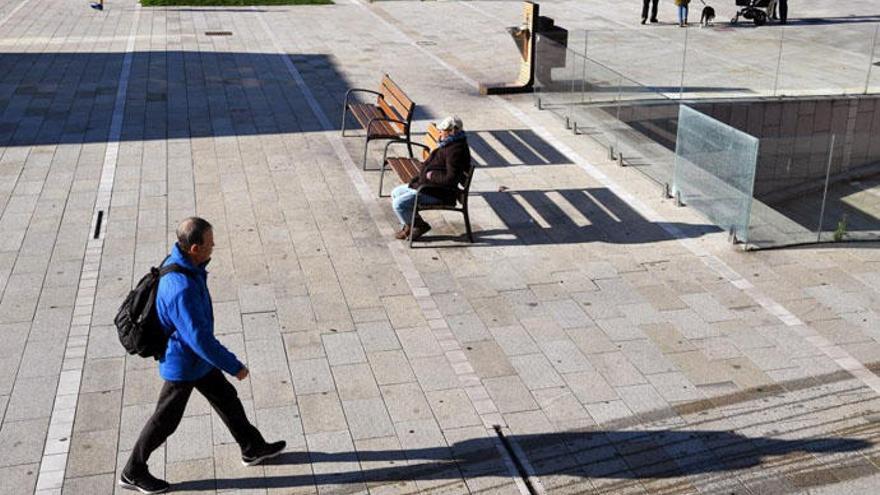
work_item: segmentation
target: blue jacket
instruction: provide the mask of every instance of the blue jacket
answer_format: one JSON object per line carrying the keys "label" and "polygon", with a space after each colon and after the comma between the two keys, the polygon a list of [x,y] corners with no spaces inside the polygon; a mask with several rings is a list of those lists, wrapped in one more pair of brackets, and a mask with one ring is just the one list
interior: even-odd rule
{"label": "blue jacket", "polygon": [[195,266],[175,244],[164,265],[175,263],[188,270],[189,273],[173,272],[164,275],[160,280],[157,294],[156,307],[160,323],[169,336],[168,344],[164,358],[160,360],[159,370],[162,378],[169,381],[194,381],[203,377],[214,368],[218,368],[232,375],[237,374],[244,365],[215,338],[212,303],[207,284],[207,272],[204,265]]}

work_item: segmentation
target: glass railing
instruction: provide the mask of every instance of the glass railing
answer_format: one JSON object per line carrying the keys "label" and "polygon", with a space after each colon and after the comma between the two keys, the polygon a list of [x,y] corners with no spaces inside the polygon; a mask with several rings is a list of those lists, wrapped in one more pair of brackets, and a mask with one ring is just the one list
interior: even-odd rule
{"label": "glass railing", "polygon": [[871,143],[877,140],[868,132],[855,132],[847,134],[817,133],[811,136],[795,136],[761,139],[762,150],[755,185],[754,204],[750,222],[750,241],[757,247],[765,248],[807,243],[851,241],[880,241],[880,150],[871,150]]}
{"label": "glass railing", "polygon": [[873,94],[880,93],[880,24],[877,24],[873,36],[873,43],[869,46],[870,53],[868,61],[868,74],[866,77],[865,94]]}
{"label": "glass railing", "polygon": [[872,75],[878,67],[874,66],[880,51],[877,46],[880,24],[818,25],[797,29],[786,28],[778,30],[780,39],[775,50],[778,54],[778,81],[774,96],[841,95],[880,93],[880,79]]}
{"label": "glass railing", "polygon": [[682,203],[698,210],[716,225],[724,229],[741,242],[748,243],[750,213],[757,161],[759,143],[758,139],[684,105],[680,105],[672,193]]}
{"label": "glass railing", "polygon": [[[610,157],[641,172],[669,191],[677,178],[679,184],[704,184],[706,201],[697,190],[683,185],[684,202],[697,206],[722,227],[734,229],[737,238],[759,248],[804,243],[849,240],[880,240],[880,145],[876,144],[880,129],[876,116],[880,111],[880,23],[819,24],[805,29],[774,25],[759,29],[732,28],[721,24],[714,29],[655,30],[648,36],[633,36],[632,31],[571,31],[566,47],[537,35],[535,103],[560,117],[574,133],[591,138],[606,148]],[[696,161],[676,156],[682,115],[690,115],[696,124],[699,115],[760,139],[754,171],[754,189],[746,219],[736,212],[747,175],[724,176],[724,168],[703,167],[736,151],[747,155],[750,149],[715,150]],[[727,186],[731,197],[722,194]]]}
{"label": "glass railing", "polygon": [[[648,87],[612,68],[614,52],[625,43],[622,32],[598,33],[580,32],[580,36],[570,36],[568,47],[581,47],[580,52],[538,36],[535,98],[539,107],[558,115],[573,132],[593,139],[609,150],[611,156],[626,165],[635,167],[660,184],[671,184],[678,101],[673,98],[676,93],[667,91],[670,87]],[[585,49],[594,56],[584,56]]]}

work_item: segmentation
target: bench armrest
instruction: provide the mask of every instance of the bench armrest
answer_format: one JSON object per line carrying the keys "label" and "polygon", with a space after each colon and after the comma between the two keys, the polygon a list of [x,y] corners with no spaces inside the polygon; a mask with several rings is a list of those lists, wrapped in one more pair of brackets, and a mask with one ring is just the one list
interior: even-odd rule
{"label": "bench armrest", "polygon": [[381,93],[373,90],[360,88],[352,88],[347,91],[345,95],[344,104],[346,108],[347,108],[350,97],[351,94],[356,93],[367,93],[374,94],[380,97],[382,96]]}
{"label": "bench armrest", "polygon": [[454,191],[457,195],[463,191],[456,186],[452,187],[430,184],[423,184],[416,189],[417,193],[417,197],[421,193],[422,189],[428,188],[435,189],[441,189],[443,190]]}
{"label": "bench armrest", "polygon": [[[411,146],[417,146],[422,148],[428,151],[430,151],[429,147],[423,144],[410,141],[403,139],[397,140],[390,140],[386,145],[383,154],[383,162],[385,162],[387,158],[389,147],[393,144],[405,144]],[[411,153],[410,152],[410,158],[414,158]],[[411,152],[411,147],[409,151]]]}

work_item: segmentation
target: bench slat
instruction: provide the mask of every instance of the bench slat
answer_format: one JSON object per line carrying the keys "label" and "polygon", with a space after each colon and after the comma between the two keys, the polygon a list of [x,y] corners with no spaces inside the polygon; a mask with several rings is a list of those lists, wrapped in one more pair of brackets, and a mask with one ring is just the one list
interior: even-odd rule
{"label": "bench slat", "polygon": [[420,163],[418,160],[407,158],[391,158],[387,160],[389,165],[392,168],[403,183],[409,183],[414,177],[418,176],[419,172]]}
{"label": "bench slat", "polygon": [[[401,120],[405,122],[406,120],[399,115],[394,108],[390,106],[385,98],[381,98],[378,103],[380,109],[389,117],[397,120]],[[398,133],[401,134],[405,133],[405,126],[401,124],[389,122],[388,124],[396,129],[398,129]]]}
{"label": "bench slat", "polygon": [[432,148],[438,144],[440,140],[440,131],[438,127],[432,123],[427,127],[426,145],[429,138],[433,143]]}
{"label": "bench slat", "polygon": [[390,104],[395,107],[400,114],[407,116],[411,113],[414,107],[414,103],[390,77],[386,74],[383,78],[380,91],[389,101]]}
{"label": "bench slat", "polygon": [[[432,150],[436,149],[439,145],[440,136],[440,132],[438,128],[432,123],[428,127],[424,140],[424,144]],[[423,150],[422,157],[423,155],[423,161],[427,159],[430,154],[430,150]]]}
{"label": "bench slat", "polygon": [[384,81],[383,88],[385,93],[386,91],[390,95],[400,104],[401,108],[410,109],[414,106],[414,103],[392,79],[388,78]]}
{"label": "bench slat", "polygon": [[[384,115],[378,107],[368,104],[351,104],[350,109],[352,114],[362,127],[366,128],[372,118],[384,118]],[[402,132],[397,125],[384,121],[375,121],[370,129],[370,136],[374,137],[378,136],[395,137],[399,136]]]}
{"label": "bench slat", "polygon": [[367,104],[354,104],[350,106],[351,113],[362,126],[365,126],[369,120],[375,117],[381,117],[382,115],[380,110],[373,105]]}
{"label": "bench slat", "polygon": [[411,179],[419,174],[423,162],[429,157],[431,152],[439,145],[440,132],[436,125],[432,123],[428,126],[424,139],[424,143],[429,149],[423,149],[421,155],[421,160],[404,157],[392,157],[387,159],[389,165],[395,172],[403,183],[408,183]]}

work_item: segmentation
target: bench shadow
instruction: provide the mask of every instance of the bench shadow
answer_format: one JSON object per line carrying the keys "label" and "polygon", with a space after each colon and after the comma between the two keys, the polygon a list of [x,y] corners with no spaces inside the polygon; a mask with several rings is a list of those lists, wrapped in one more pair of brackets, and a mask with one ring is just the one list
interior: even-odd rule
{"label": "bench shadow", "polygon": [[[474,229],[475,246],[572,244],[577,243],[600,242],[619,244],[638,244],[670,240],[674,238],[670,231],[679,237],[692,238],[723,231],[715,225],[649,221],[607,188],[494,191],[472,193],[472,208],[474,199],[479,198],[485,201],[506,228],[500,229],[481,229],[477,224]],[[432,232],[421,238],[417,247],[435,248],[440,241],[463,240],[462,236],[436,234]]]}
{"label": "bench shadow", "polygon": [[[290,60],[300,72],[335,129],[340,129],[340,112],[343,96],[351,86],[331,56],[321,54],[287,54],[173,50],[169,51],[141,51],[132,53],[121,134],[122,141],[317,132],[324,130],[288,70],[287,65]],[[77,53],[50,52],[46,53],[0,53],[0,146],[21,146],[100,142],[108,141],[125,53]]]}
{"label": "bench shadow", "polygon": [[468,130],[468,141],[474,160],[480,168],[490,168],[523,165],[529,166],[540,165],[572,164],[572,162],[549,143],[529,129],[506,129],[502,130]]}
{"label": "bench shadow", "polygon": [[[728,431],[695,430],[609,431],[594,430],[508,436],[526,455],[536,476],[562,475],[580,479],[592,478],[633,479],[664,479],[707,473],[722,473],[758,467],[767,460],[794,454],[841,454],[866,449],[872,445],[866,440],[828,437],[792,440],[764,437],[749,437]],[[286,488],[302,486],[421,480],[453,480],[478,477],[509,477],[494,438],[476,438],[457,442],[448,447],[337,452],[289,452],[266,463],[272,465],[310,464],[317,474],[192,480],[174,484],[177,490],[215,490],[254,488]],[[332,471],[321,464],[334,464]]]}

